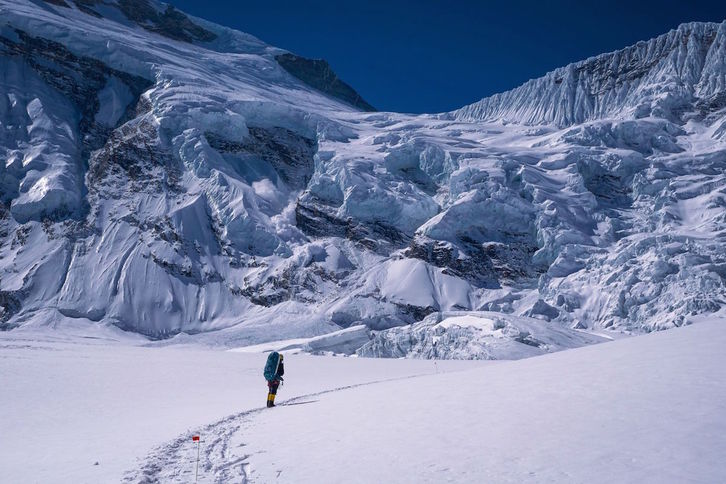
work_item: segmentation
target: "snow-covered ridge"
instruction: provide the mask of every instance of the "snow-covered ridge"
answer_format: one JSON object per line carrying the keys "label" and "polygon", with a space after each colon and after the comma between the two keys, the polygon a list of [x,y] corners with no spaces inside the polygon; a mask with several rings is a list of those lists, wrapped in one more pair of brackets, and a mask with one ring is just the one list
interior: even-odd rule
{"label": "snow-covered ridge", "polygon": [[325,60],[315,60],[307,59],[279,49],[272,48],[255,38],[185,14],[169,4],[152,0],[42,0],[49,4],[67,9],[74,9],[92,16],[129,26],[137,26],[149,32],[185,43],[200,45],[207,49],[228,53],[270,53],[283,69],[306,84],[334,98],[366,111],[376,111],[357,92],[339,78]]}
{"label": "snow-covered ridge", "polygon": [[682,119],[683,113],[705,115],[726,105],[723,93],[726,86],[726,65],[723,60],[726,50],[726,21],[720,24],[694,22],[681,25],[668,33],[648,41],[643,41],[624,49],[590,58],[555,70],[540,78],[531,80],[516,89],[489,97],[453,112],[454,119],[471,120],[494,120],[498,119],[527,124],[552,124],[562,127],[608,117],[642,117],[655,116],[673,120]]}
{"label": "snow-covered ridge", "polygon": [[[519,122],[358,111],[354,92],[342,88],[345,100],[333,95],[340,86],[326,70],[307,73],[324,82],[314,87],[286,71],[276,59],[285,52],[247,35],[184,15],[215,38],[183,40],[132,21],[110,1],[89,2],[96,14],[82,10],[77,2],[0,1],[0,328],[11,329],[86,324],[117,327],[169,342],[192,341],[239,347],[274,341],[314,338],[364,324],[382,344],[423,336],[407,355],[427,355],[428,324],[412,325],[431,315],[463,311],[469,314],[500,313],[507,324],[504,348],[542,320],[541,350],[555,349],[542,338],[582,331],[642,332],[689,324],[726,306],[726,178],[726,112],[723,108],[723,25],[697,24],[626,51],[588,61],[577,82],[586,86],[605,84],[597,59],[634,58],[651,53],[656,67],[621,85],[623,96],[606,98],[619,111],[587,111],[589,121],[558,128],[552,124],[563,112],[542,101],[543,124],[522,117]],[[698,82],[686,83],[681,98],[652,87],[662,72],[664,83],[678,67],[682,73],[699,72]],[[537,105],[539,90],[520,91],[500,113]],[[451,336],[457,331],[486,349],[488,337],[444,327]],[[668,48],[687,38],[681,58]],[[163,19],[164,5],[140,0],[149,6]]]}

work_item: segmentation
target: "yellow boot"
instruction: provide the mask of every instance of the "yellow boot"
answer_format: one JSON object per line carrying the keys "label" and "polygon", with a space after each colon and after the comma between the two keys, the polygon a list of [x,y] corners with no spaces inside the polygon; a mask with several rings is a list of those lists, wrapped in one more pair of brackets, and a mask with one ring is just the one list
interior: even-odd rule
{"label": "yellow boot", "polygon": [[269,393],[268,392],[267,403],[267,407],[273,407],[275,406],[274,402],[275,398],[275,394]]}

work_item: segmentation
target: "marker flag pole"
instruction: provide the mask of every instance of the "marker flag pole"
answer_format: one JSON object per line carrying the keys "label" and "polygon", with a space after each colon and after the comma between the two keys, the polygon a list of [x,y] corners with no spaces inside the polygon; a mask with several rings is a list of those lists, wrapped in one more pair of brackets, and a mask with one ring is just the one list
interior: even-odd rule
{"label": "marker flag pole", "polygon": [[195,435],[193,436],[192,437],[192,441],[197,443],[197,459],[196,464],[195,479],[195,483],[198,482],[198,470],[200,451],[200,437],[199,435]]}

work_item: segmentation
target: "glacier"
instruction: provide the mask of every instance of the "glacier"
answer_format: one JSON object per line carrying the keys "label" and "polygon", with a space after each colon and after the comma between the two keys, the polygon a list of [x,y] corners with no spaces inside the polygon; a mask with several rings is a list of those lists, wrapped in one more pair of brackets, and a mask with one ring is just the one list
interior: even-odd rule
{"label": "glacier", "polygon": [[[0,1],[0,255],[0,329],[19,331],[87,324],[138,333],[161,344],[190,341],[233,347],[322,335],[364,325],[372,338],[361,354],[383,356],[492,357],[555,349],[592,343],[605,335],[636,334],[686,325],[726,309],[726,23],[689,23],[654,39],[558,69],[520,87],[448,113],[414,115],[376,111],[323,62],[305,60],[247,35],[185,14],[167,5],[149,0]],[[431,326],[454,314],[493,319],[504,326]],[[466,338],[472,345],[431,352],[433,341]],[[501,354],[490,350],[491,332],[498,330],[509,340]],[[531,334],[539,344],[516,343]]]}

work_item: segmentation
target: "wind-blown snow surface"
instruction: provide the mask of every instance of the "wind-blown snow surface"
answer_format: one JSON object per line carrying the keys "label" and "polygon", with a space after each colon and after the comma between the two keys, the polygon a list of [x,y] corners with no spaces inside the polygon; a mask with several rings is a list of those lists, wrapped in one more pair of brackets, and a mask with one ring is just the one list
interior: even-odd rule
{"label": "wind-blown snow surface", "polygon": [[0,408],[0,462],[6,482],[109,482],[130,481],[190,482],[196,453],[190,435],[202,434],[200,482],[274,482],[440,482],[448,479],[457,482],[722,482],[726,477],[722,460],[726,447],[726,359],[723,320],[712,320],[684,328],[512,362],[439,361],[348,358],[286,355],[286,382],[277,397],[282,406],[273,410],[261,409],[266,390],[261,373],[266,355],[182,348],[145,348],[129,346],[123,334],[89,333],[86,325],[62,335],[44,332],[33,335],[11,332],[0,336]]}
{"label": "wind-blown snow surface", "polygon": [[[724,98],[726,24],[686,24],[660,38],[559,70],[516,90],[451,114],[413,116],[391,113],[364,113],[306,84],[277,64],[282,51],[255,39],[146,0],[0,1],[0,228],[0,327],[28,329],[79,322],[117,327],[155,338],[164,338],[239,346],[292,338],[309,338],[361,323],[376,331],[419,321],[435,311],[489,311],[550,321],[563,328],[641,332],[680,326],[725,306],[726,122]],[[325,73],[307,73],[313,80],[331,75]]]}
{"label": "wind-blown snow surface", "polygon": [[[217,463],[234,461],[234,457],[247,456],[239,465],[250,482],[449,482],[677,483],[688,482],[717,483],[726,480],[724,463],[726,420],[726,334],[722,319],[682,329],[463,371],[372,385],[295,401],[309,404],[284,407],[224,424],[225,428],[241,427],[224,438],[229,449],[222,459],[211,453],[212,471],[218,473]],[[182,469],[169,465],[160,475],[171,477]],[[210,426],[208,435],[222,427]]]}
{"label": "wind-blown snow surface", "polygon": [[[642,483],[723,482],[726,477],[723,457],[726,446],[726,369],[724,365],[726,337],[722,320],[673,331],[458,372],[378,384],[301,400],[312,403],[267,411],[248,419],[237,419],[242,428],[226,439],[228,444],[247,443],[241,452],[230,446],[226,462],[243,453],[246,457],[243,468],[250,482],[445,482],[637,482]],[[175,475],[166,467],[164,476]],[[213,453],[213,463],[221,462]]]}
{"label": "wind-blown snow surface", "polygon": [[95,336],[80,328],[70,342],[45,332],[26,340],[14,331],[0,336],[0,408],[0,462],[6,482],[192,482],[197,451],[190,436],[202,435],[200,482],[568,482],[717,483],[726,480],[723,456],[726,451],[726,335],[723,320],[712,320],[682,328],[516,361],[498,362],[286,356],[286,380],[278,395],[279,408],[262,409],[266,388],[261,374],[266,355],[181,348],[142,348],[110,342],[106,333],[80,344],[77,335]]}
{"label": "wind-blown snow surface", "polygon": [[[150,348],[133,346],[141,337],[132,338],[120,332],[94,331],[87,325],[78,325],[63,332],[0,333],[0,433],[0,465],[3,483],[117,483],[136,466],[136,462],[162,443],[175,438],[179,434],[233,414],[259,409],[266,399],[267,388],[262,373],[266,355],[205,350],[196,347]],[[459,361],[440,362],[435,365],[431,361],[340,358],[287,355],[286,384],[279,390],[279,398],[286,399],[389,379],[395,379],[471,367],[482,363]],[[193,482],[187,476],[181,482]]]}

